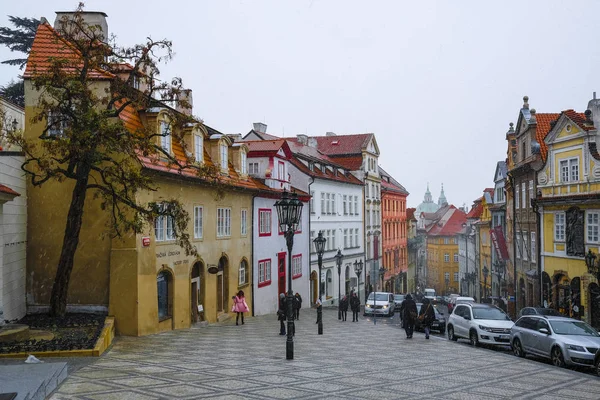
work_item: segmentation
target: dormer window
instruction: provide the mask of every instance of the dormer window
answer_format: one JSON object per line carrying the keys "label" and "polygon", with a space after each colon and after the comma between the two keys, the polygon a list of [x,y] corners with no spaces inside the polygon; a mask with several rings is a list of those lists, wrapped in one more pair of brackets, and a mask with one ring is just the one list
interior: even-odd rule
{"label": "dormer window", "polygon": [[221,143],[220,146],[220,161],[221,169],[226,171],[227,169],[228,171],[228,148],[227,144]]}
{"label": "dormer window", "polygon": [[278,176],[277,178],[281,181],[285,181],[285,166],[284,162],[280,161],[278,163]]}
{"label": "dormer window", "polygon": [[243,150],[240,154],[241,160],[241,173],[242,175],[246,175],[247,173],[247,156],[245,152]]}
{"label": "dormer window", "polygon": [[161,144],[161,148],[167,153],[171,154],[171,129],[169,123],[166,121],[160,121],[160,133],[161,137],[160,140]]}
{"label": "dormer window", "polygon": [[194,136],[194,151],[195,159],[198,163],[203,161],[203,154],[204,150],[203,145],[203,139],[202,135],[196,134]]}

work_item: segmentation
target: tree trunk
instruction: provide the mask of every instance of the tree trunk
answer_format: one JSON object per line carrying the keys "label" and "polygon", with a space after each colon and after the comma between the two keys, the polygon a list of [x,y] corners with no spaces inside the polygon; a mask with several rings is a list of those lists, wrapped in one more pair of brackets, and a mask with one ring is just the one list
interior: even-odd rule
{"label": "tree trunk", "polygon": [[72,198],[68,214],[62,248],[50,301],[50,315],[56,317],[63,317],[66,312],[67,299],[70,276],[73,268],[74,260],[74,256],[78,246],[87,189],[87,185],[91,168],[84,164],[78,171],[79,178],[77,180],[72,193]]}

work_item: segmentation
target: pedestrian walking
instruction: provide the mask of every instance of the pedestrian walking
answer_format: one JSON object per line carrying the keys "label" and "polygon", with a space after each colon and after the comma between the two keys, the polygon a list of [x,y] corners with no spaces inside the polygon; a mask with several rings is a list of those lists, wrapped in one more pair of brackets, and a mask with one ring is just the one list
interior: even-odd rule
{"label": "pedestrian walking", "polygon": [[352,312],[353,318],[352,322],[358,322],[358,315],[360,311],[360,301],[356,293],[354,291],[351,295],[350,302],[350,307]]}
{"label": "pedestrian walking", "polygon": [[431,325],[435,319],[435,312],[431,303],[428,298],[424,298],[418,317],[424,329],[425,333],[425,339],[429,339]]}
{"label": "pedestrian walking", "polygon": [[293,307],[294,313],[294,318],[297,320],[299,320],[299,313],[301,308],[302,302],[302,298],[298,292],[297,291],[294,297]]}
{"label": "pedestrian walking", "polygon": [[411,339],[413,335],[414,329],[415,321],[417,317],[417,309],[416,304],[410,294],[407,294],[404,301],[401,304],[400,312],[402,316],[402,326],[405,330],[407,339]]}
{"label": "pedestrian walking", "polygon": [[236,312],[236,325],[238,325],[239,319],[241,315],[241,320],[242,326],[244,323],[244,312],[249,312],[249,309],[245,299],[244,293],[241,289],[237,294],[237,295],[232,298],[234,303],[232,307],[232,312]]}
{"label": "pedestrian walking", "polygon": [[277,312],[278,318],[280,322],[280,335],[286,335],[285,320],[286,322],[286,302],[285,295],[284,293],[280,293],[279,298],[279,304]]}
{"label": "pedestrian walking", "polygon": [[341,317],[342,321],[346,321],[347,317],[347,313],[349,304],[349,301],[347,295],[344,295],[339,305],[341,314]]}

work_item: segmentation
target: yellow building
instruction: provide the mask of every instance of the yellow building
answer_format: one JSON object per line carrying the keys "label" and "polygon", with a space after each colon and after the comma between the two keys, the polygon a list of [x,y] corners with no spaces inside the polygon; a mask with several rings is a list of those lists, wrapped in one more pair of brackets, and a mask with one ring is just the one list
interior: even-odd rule
{"label": "yellow building", "polygon": [[[566,314],[582,318],[600,328],[600,291],[595,275],[589,274],[585,259],[586,254],[591,251],[597,256],[600,251],[600,155],[597,150],[596,139],[597,132],[593,122],[599,115],[592,116],[592,112],[578,113],[572,110],[568,110],[561,113],[546,137],[542,146],[542,152],[546,152],[545,162],[538,173],[538,190],[536,203],[541,220],[542,302]],[[592,100],[588,107],[600,112],[596,100]]]}
{"label": "yellow building", "polygon": [[490,205],[493,205],[493,194],[494,190],[491,188],[486,188],[481,199],[481,212],[479,220],[475,224],[478,236],[479,272],[480,291],[479,296],[481,300],[486,299],[493,295],[491,288],[492,288],[492,254],[491,256],[492,246],[490,234],[491,224],[491,214]]}
{"label": "yellow building", "polygon": [[[248,176],[245,167],[247,148],[243,143],[233,146],[230,137],[199,123],[184,126],[183,138],[194,151],[195,163],[217,166],[220,176],[220,191],[191,171],[175,169],[165,162],[140,157],[141,173],[151,175],[157,190],[138,194],[140,204],[176,198],[183,204],[191,218],[188,232],[199,256],[188,256],[175,242],[170,217],[159,218],[141,234],[131,234],[118,240],[106,235],[106,227],[110,222],[110,213],[100,208],[100,201],[90,192],[85,202],[83,222],[69,287],[68,302],[70,310],[105,311],[116,318],[116,329],[122,335],[144,335],[172,329],[186,328],[199,318],[212,322],[229,317],[231,296],[243,289],[247,298],[252,299],[252,198],[261,190],[270,190]],[[27,298],[29,308],[47,308],[58,263],[73,186],[71,181],[60,182],[50,180],[41,187],[33,187],[28,181]],[[24,76],[25,80],[26,120],[31,121],[40,112],[36,108],[40,94],[32,85],[32,78],[53,54],[72,50],[60,40],[57,32],[44,20],[38,29]],[[142,126],[160,130],[167,119],[177,111],[164,105],[139,111],[130,107],[119,116],[127,128],[133,131]],[[185,157],[176,135],[171,134],[162,146],[178,159]],[[30,123],[25,132],[26,139],[38,140],[46,126],[45,121]],[[93,83],[96,94],[103,97],[110,91],[111,80],[105,77]]]}

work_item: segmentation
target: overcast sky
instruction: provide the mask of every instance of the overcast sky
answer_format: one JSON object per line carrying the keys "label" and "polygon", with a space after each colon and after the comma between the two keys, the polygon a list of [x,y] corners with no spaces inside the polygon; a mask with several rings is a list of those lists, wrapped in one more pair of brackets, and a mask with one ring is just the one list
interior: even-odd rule
{"label": "overcast sky", "polygon": [[[597,40],[600,1],[507,0],[499,1],[399,1],[301,0],[128,1],[86,0],[86,10],[106,12],[110,32],[116,34],[121,44],[142,43],[146,37],[172,39],[177,56],[161,70],[163,79],[179,75],[194,94],[194,113],[211,126],[225,133],[248,133],[254,121],[268,124],[268,133],[289,137],[297,134],[324,135],[328,130],[340,134],[374,132],[381,152],[379,164],[407,188],[409,207],[420,204],[428,181],[436,202],[443,182],[448,201],[458,207],[479,197],[485,187],[492,187],[496,162],[506,158],[505,135],[509,122],[516,122],[524,94],[530,96],[530,106],[540,112],[556,112],[571,108],[583,112],[594,90],[600,91],[598,68],[600,56]],[[53,19],[57,10],[73,10],[78,2],[62,0],[2,1],[0,27],[9,25],[7,15]],[[0,66],[0,85],[19,75],[17,67]],[[12,56],[4,46],[0,51],[1,61]]]}

